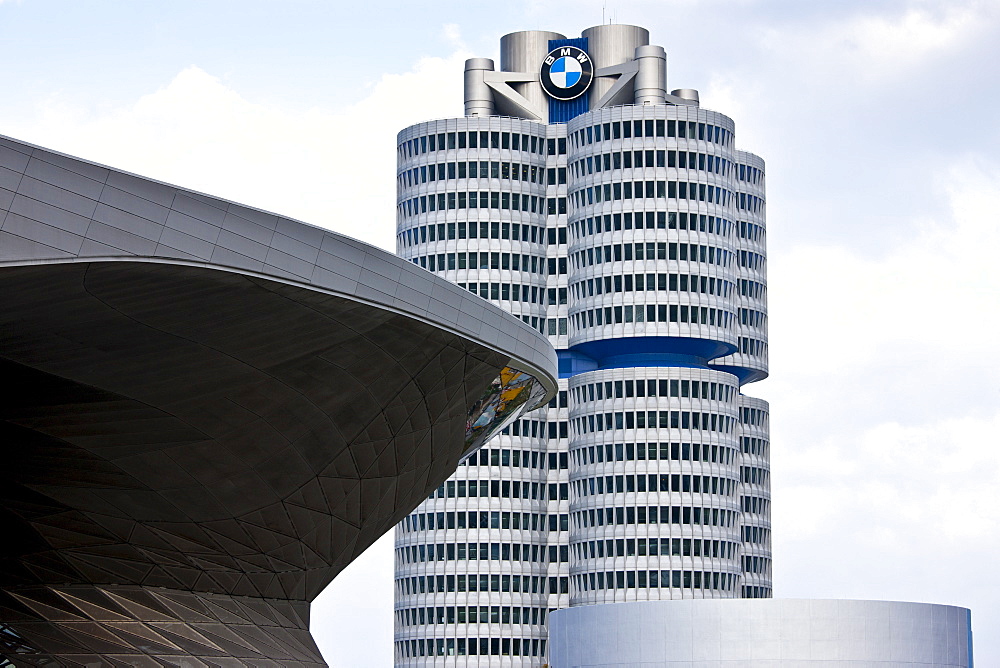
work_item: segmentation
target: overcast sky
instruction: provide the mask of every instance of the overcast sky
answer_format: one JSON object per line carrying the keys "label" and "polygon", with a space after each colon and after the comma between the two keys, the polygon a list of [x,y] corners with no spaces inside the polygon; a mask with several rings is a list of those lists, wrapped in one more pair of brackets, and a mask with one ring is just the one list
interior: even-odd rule
{"label": "overcast sky", "polygon": [[[394,250],[394,134],[412,122],[462,115],[462,65],[465,57],[498,57],[500,35],[521,29],[548,29],[572,36],[603,20],[643,25],[668,53],[668,87],[699,88],[703,106],[730,115],[736,122],[737,145],[767,160],[771,378],[745,390],[771,401],[775,596],[913,600],[971,607],[978,666],[1000,666],[1000,380],[1000,120],[1000,0],[650,1],[578,0],[571,4],[525,0],[409,2],[214,1],[126,2],[0,0],[0,134],[283,214]],[[340,668],[392,664],[391,536],[356,561],[315,603],[312,629],[329,661]]]}

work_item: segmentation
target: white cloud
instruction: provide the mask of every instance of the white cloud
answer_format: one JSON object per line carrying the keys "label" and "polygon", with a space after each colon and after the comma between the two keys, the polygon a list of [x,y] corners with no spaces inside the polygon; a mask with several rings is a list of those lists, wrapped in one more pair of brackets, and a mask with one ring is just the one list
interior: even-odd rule
{"label": "white cloud", "polygon": [[388,249],[394,249],[395,207],[395,133],[409,124],[434,117],[453,117],[462,106],[461,75],[465,54],[458,52],[447,58],[423,58],[409,72],[383,75],[364,99],[338,114],[323,109],[268,106],[247,99],[195,65],[180,72],[168,85],[122,108],[81,108],[68,99],[48,98],[30,119],[5,124],[5,132],[17,138],[147,176],[283,214],[354,236]]}
{"label": "white cloud", "polygon": [[995,26],[997,15],[995,3],[973,2],[929,3],[910,3],[904,8],[889,12],[866,6],[862,10],[839,17],[824,16],[821,24],[812,17],[810,23],[776,22],[759,32],[758,44],[762,50],[776,54],[795,54],[795,60],[784,60],[782,64],[786,76],[794,72],[796,79],[854,94],[864,87],[898,83],[900,77],[907,78],[921,75],[933,62],[967,48]]}
{"label": "white cloud", "polygon": [[[949,417],[966,405],[981,406],[994,399],[983,394],[1000,372],[1000,362],[992,352],[1000,322],[1000,273],[995,271],[995,249],[1000,246],[1000,234],[995,213],[1000,207],[1000,172],[994,167],[969,160],[940,174],[941,194],[949,202],[950,220],[916,220],[917,233],[880,255],[866,256],[846,246],[800,246],[772,255],[770,281],[773,378],[768,385],[785,393],[783,408],[793,415],[816,403],[829,402],[865,414],[876,414],[887,406],[897,406],[901,419],[908,413],[907,404],[918,412],[935,409]],[[793,390],[806,387],[811,382],[809,395]],[[864,247],[851,239],[852,246]]]}
{"label": "white cloud", "polygon": [[996,213],[1000,208],[1000,168],[971,157],[939,172],[937,180],[948,216],[917,221],[917,233],[880,255],[872,256],[840,246],[801,246],[772,255],[770,285],[772,376],[759,390],[772,402],[772,449],[776,591],[779,596],[821,596],[921,600],[971,606],[977,629],[989,629],[1000,616],[1000,606],[988,593],[997,581],[983,569],[1000,547],[1000,453],[997,436],[1000,431],[1000,362],[994,352],[1000,324],[1000,277],[994,261],[1000,242]]}
{"label": "white cloud", "polygon": [[916,66],[928,58],[934,57],[966,43],[981,25],[976,9],[968,7],[945,7],[935,11],[912,8],[897,16],[864,16],[854,19],[844,27],[842,44],[847,48],[854,61],[869,78],[878,79],[894,74],[897,70]]}
{"label": "white cloud", "polygon": [[444,25],[443,29],[444,35],[448,43],[456,50],[465,51],[467,48],[461,35],[460,27],[458,24],[450,23]]}

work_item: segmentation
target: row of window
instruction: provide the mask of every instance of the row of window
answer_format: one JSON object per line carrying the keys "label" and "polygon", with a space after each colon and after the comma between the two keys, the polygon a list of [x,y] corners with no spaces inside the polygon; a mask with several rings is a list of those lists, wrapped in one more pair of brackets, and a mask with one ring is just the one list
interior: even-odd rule
{"label": "row of window", "polygon": [[740,337],[738,343],[738,349],[740,353],[753,356],[762,357],[767,355],[768,346],[766,342],[759,340],[746,337]]}
{"label": "row of window", "polygon": [[740,410],[740,418],[742,423],[747,424],[751,424],[760,427],[766,427],[768,420],[768,411],[759,408],[747,407],[742,407]]}
{"label": "row of window", "polygon": [[468,148],[501,149],[526,152],[541,155],[561,155],[566,153],[566,138],[546,138],[534,135],[495,131],[460,131],[456,132],[439,133],[418,137],[403,142],[398,146],[398,151],[402,157],[413,157],[429,152]]}
{"label": "row of window", "polygon": [[692,443],[629,443],[607,444],[577,448],[570,453],[575,465],[579,466],[598,463],[611,462],[654,460],[667,461],[690,461],[731,465],[736,459],[734,449],[723,445]]}
{"label": "row of window", "polygon": [[[700,201],[728,206],[733,199],[733,192],[723,187],[702,183],[678,181],[648,180],[619,182],[583,187],[568,194],[569,198],[577,208],[606,202],[637,199],[670,199]],[[749,202],[747,194],[740,193],[744,206]],[[739,208],[748,209],[747,205]]]}
{"label": "row of window", "polygon": [[627,429],[664,428],[703,430],[727,434],[733,433],[737,420],[727,415],[705,412],[668,410],[652,411],[619,411],[578,417],[570,420],[579,435],[603,431]]}
{"label": "row of window", "polygon": [[770,587],[754,586],[743,586],[741,597],[744,598],[771,598],[772,593]]}
{"label": "row of window", "polygon": [[403,626],[434,625],[475,623],[544,625],[547,614],[547,608],[509,606],[435,606],[424,608],[405,608],[396,610],[397,622]]}
{"label": "row of window", "polygon": [[656,291],[687,292],[707,294],[729,299],[735,287],[733,282],[720,278],[690,274],[646,273],[648,274],[630,274],[600,277],[572,282],[569,287],[576,299],[582,299],[596,295],[627,292]]}
{"label": "row of window", "polygon": [[752,543],[764,545],[769,541],[770,534],[770,530],[766,528],[754,526],[742,526],[742,537],[744,543]]}
{"label": "row of window", "polygon": [[641,242],[637,243],[613,244],[588,248],[569,254],[574,267],[578,269],[605,263],[636,260],[680,260],[712,264],[724,267],[730,267],[736,258],[731,250],[709,245],[668,242]]}
{"label": "row of window", "polygon": [[397,641],[397,649],[403,657],[410,658],[432,656],[530,656],[535,657],[544,656],[546,652],[546,643],[545,639],[513,638],[436,638]]}
{"label": "row of window", "polygon": [[637,380],[609,381],[585,384],[571,389],[575,402],[583,403],[615,398],[652,397],[691,398],[731,402],[737,394],[737,389],[732,385],[710,381],[671,379],[641,379]]}
{"label": "row of window", "polygon": [[766,439],[755,437],[744,437],[740,438],[742,452],[763,457],[769,457],[769,443]]}
{"label": "row of window", "polygon": [[738,311],[739,322],[741,325],[758,328],[767,328],[767,315],[762,312],[753,309],[739,308]]}
{"label": "row of window", "polygon": [[739,263],[740,267],[751,269],[757,271],[761,271],[764,269],[766,260],[764,255],[750,251],[742,250],[739,253]]}
{"label": "row of window", "polygon": [[[457,284],[462,288],[485,299],[496,301],[515,301],[525,303],[545,304],[541,297],[545,288],[534,286],[491,282],[471,283],[462,282]],[[567,335],[567,318],[549,318],[521,315],[521,320],[543,334],[554,335]],[[566,290],[560,287],[560,291]]]}
{"label": "row of window", "polygon": [[462,191],[424,195],[401,201],[398,206],[398,212],[402,215],[414,216],[423,213],[461,209],[486,209],[519,211],[547,215],[567,214],[567,199],[563,197],[549,198],[521,193],[489,191]]}
{"label": "row of window", "polygon": [[764,515],[768,514],[769,510],[770,502],[768,499],[746,495],[742,497],[742,508],[745,513]]}
{"label": "row of window", "polygon": [[[568,453],[544,452],[504,448],[494,448],[484,447],[473,453],[462,463],[466,466],[489,466],[520,467],[544,470],[568,469]],[[556,438],[558,421],[549,422],[527,419],[519,419],[507,427],[503,433],[512,433],[516,430],[515,436],[545,438],[547,424],[552,438]],[[465,497],[464,487],[457,486],[460,481],[451,480],[441,485],[439,498]],[[436,498],[433,494],[428,498]]]}
{"label": "row of window", "polygon": [[765,244],[766,240],[766,232],[764,227],[760,224],[743,221],[739,221],[737,230],[740,237],[761,245]]}
{"label": "row of window", "polygon": [[[411,258],[412,262],[430,271],[465,270],[486,270],[493,269],[515,271],[546,275],[546,258],[526,254],[490,252],[468,252],[435,254]],[[536,290],[536,296],[530,299],[526,296],[522,301],[538,302]]]}
{"label": "row of window", "polygon": [[[554,318],[548,319],[541,317],[513,314],[518,317],[525,323],[529,325],[534,329],[541,333],[549,336],[553,336],[557,335],[557,322],[558,324],[558,334],[564,335],[567,334],[567,319],[563,318],[557,319]],[[503,433],[509,433],[506,427]],[[475,283],[470,285],[474,287]],[[465,287],[464,283],[461,287]]]}
{"label": "row of window", "polygon": [[566,244],[566,227],[546,228],[525,223],[518,223],[494,221],[471,221],[424,225],[403,230],[398,237],[405,248],[421,243],[460,239],[499,239],[541,244],[556,245],[557,241],[562,244]]}
{"label": "row of window", "polygon": [[571,162],[569,167],[574,176],[580,178],[591,175],[620,169],[661,168],[667,167],[705,171],[727,177],[733,169],[733,163],[725,158],[709,154],[670,150],[653,150],[647,149],[599,154]]}
{"label": "row of window", "polygon": [[741,467],[742,481],[746,484],[752,484],[760,486],[766,486],[769,482],[769,472],[765,469],[749,466]]}
{"label": "row of window", "polygon": [[[548,515],[536,513],[501,511],[474,511],[443,511],[423,513],[414,513],[404,518],[403,527],[405,531],[425,531],[453,529],[507,529],[541,531],[547,531],[548,517],[557,518],[557,514]],[[557,493],[554,499],[559,499],[561,495]],[[569,483],[560,483],[565,487]],[[568,493],[563,498],[568,499]]]}
{"label": "row of window", "polygon": [[736,205],[738,209],[748,211],[752,213],[763,213],[764,209],[764,200],[757,196],[745,193],[737,193]]}
{"label": "row of window", "polygon": [[676,229],[705,232],[729,237],[733,224],[724,218],[712,215],[681,212],[648,211],[644,212],[604,214],[581,219],[569,225],[577,238],[597,233],[636,229]]}
{"label": "row of window", "polygon": [[[654,524],[693,525],[722,527],[729,528],[737,525],[741,514],[727,509],[684,506],[631,506],[629,507],[607,507],[574,511],[570,513],[571,524],[577,529],[597,527]],[[758,527],[743,527],[745,529]]]}
{"label": "row of window", "polygon": [[[567,227],[544,227],[529,224],[495,221],[467,221],[424,225],[405,229],[397,236],[401,247],[411,247],[418,244],[438,241],[470,239],[488,239],[509,240],[550,245],[567,244]],[[607,232],[637,229],[674,229],[704,232],[728,237],[734,225],[725,218],[712,215],[681,212],[647,211],[609,214],[588,217],[571,223],[570,227],[577,238]],[[754,223],[740,222],[739,226],[741,237],[763,242],[764,228]]]}
{"label": "row of window", "polygon": [[[460,542],[456,543],[420,544],[397,548],[397,555],[400,562],[407,564],[440,561],[466,561],[511,560],[521,562],[552,563],[568,561],[568,546],[523,544],[515,543],[490,543]],[[520,591],[520,578],[512,584],[515,592]],[[563,554],[561,559],[558,551],[561,546]]]}
{"label": "row of window", "polygon": [[658,119],[643,119],[608,122],[585,127],[570,134],[569,138],[573,147],[580,147],[597,142],[621,139],[648,137],[662,137],[694,139],[711,142],[725,146],[731,145],[734,134],[725,128],[701,122]]}
{"label": "row of window", "polygon": [[581,542],[573,544],[571,548],[576,559],[593,559],[641,556],[689,556],[734,559],[738,553],[741,544],[729,541],[712,539],[670,538],[620,538]]}
{"label": "row of window", "polygon": [[402,595],[465,592],[481,592],[551,594],[568,593],[568,577],[525,576],[501,574],[461,574],[459,575],[426,575],[405,577],[396,579],[397,592]]}
{"label": "row of window", "polygon": [[491,161],[484,160],[440,163],[421,166],[402,171],[398,176],[399,185],[403,187],[414,187],[421,184],[460,179],[490,179],[520,181],[542,185],[566,184],[566,168],[546,168],[542,166],[524,163]]}
{"label": "row of window", "polygon": [[766,285],[759,282],[747,279],[740,279],[739,282],[740,295],[746,297],[760,301],[766,300]]}
{"label": "row of window", "polygon": [[744,555],[743,560],[743,570],[745,573],[768,574],[770,571],[771,559],[764,557]]}
{"label": "row of window", "polygon": [[704,476],[685,474],[631,474],[625,475],[588,477],[570,482],[570,484],[577,497],[608,494],[634,492],[686,492],[703,493],[726,496],[733,496],[739,488],[739,480],[715,476]]}
{"label": "row of window", "polygon": [[591,591],[607,589],[650,589],[665,588],[730,591],[738,585],[740,576],[731,573],[679,570],[641,570],[639,571],[604,571],[593,573],[583,573],[572,576],[578,591]]}
{"label": "row of window", "polygon": [[728,329],[733,326],[736,317],[732,312],[721,309],[684,305],[648,305],[606,307],[586,310],[570,315],[576,330],[580,330],[607,325],[650,322],[703,324]]}
{"label": "row of window", "polygon": [[[546,483],[512,480],[500,480],[493,479],[487,480],[447,481],[456,483],[455,490],[457,498],[469,497],[516,498],[539,500],[555,500],[559,498],[558,490],[552,490],[546,487]],[[440,488],[430,495],[428,499],[444,498]],[[454,488],[442,486],[449,490]]]}
{"label": "row of window", "polygon": [[[557,408],[564,408],[568,407],[568,390],[559,390],[548,403],[548,408],[554,409]],[[565,290],[561,288],[560,291]]]}
{"label": "row of window", "polygon": [[754,184],[760,184],[764,175],[762,171],[756,167],[750,166],[751,165],[740,164],[738,171],[737,178],[742,181]]}
{"label": "row of window", "polygon": [[[523,436],[527,438],[546,438],[551,439],[564,438],[568,438],[568,422],[564,421],[554,421],[548,422],[547,436],[543,428],[536,429],[536,424],[539,421],[524,420],[522,421],[517,421],[505,429],[502,433],[517,436]],[[566,319],[559,319],[560,323],[559,334],[565,334],[565,323]],[[567,453],[560,453],[560,458],[565,457]],[[549,319],[550,324],[556,319]],[[543,426],[547,423],[539,423]],[[551,456],[556,453],[550,453]],[[555,333],[550,331],[550,334]]]}

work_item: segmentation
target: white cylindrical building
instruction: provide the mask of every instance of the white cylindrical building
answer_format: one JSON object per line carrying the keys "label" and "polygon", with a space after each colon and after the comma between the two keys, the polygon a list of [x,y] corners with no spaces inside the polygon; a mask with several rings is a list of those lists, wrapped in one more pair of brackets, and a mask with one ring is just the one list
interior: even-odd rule
{"label": "white cylindrical building", "polygon": [[741,394],[741,385],[766,377],[763,161],[735,149],[733,120],[697,106],[697,93],[667,94],[665,54],[636,26],[598,26],[571,40],[556,33],[528,31],[503,37],[499,72],[485,59],[471,59],[465,71],[467,117],[420,123],[398,135],[398,251],[401,256],[499,305],[549,337],[560,358],[560,393],[548,406],[522,418],[464,463],[450,480],[399,525],[396,536],[396,662],[398,666],[540,666],[548,662],[548,622],[551,611],[580,605],[668,599],[766,597],[771,593],[766,403]]}

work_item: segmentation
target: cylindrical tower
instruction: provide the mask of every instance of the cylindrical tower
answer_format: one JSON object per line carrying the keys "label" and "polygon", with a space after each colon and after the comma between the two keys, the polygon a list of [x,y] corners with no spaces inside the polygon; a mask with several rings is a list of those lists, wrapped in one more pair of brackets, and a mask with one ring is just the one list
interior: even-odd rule
{"label": "cylindrical tower", "polygon": [[658,105],[665,104],[666,86],[666,53],[662,46],[647,45],[636,48],[635,58],[638,63],[638,70],[634,87],[634,104],[639,105],[653,104]]}
{"label": "cylindrical tower", "polygon": [[740,503],[743,514],[742,531],[743,550],[742,561],[743,581],[741,594],[742,598],[770,598],[772,594],[772,568],[770,506],[769,421],[769,407],[766,401],[752,397],[739,395],[741,464],[740,473],[742,484]]}
{"label": "cylindrical tower", "polygon": [[571,556],[571,605],[686,598],[730,598],[740,596],[739,427],[736,406],[738,390],[734,376],[705,369],[661,366],[610,369],[578,374],[571,379]]}
{"label": "cylindrical tower", "polygon": [[[564,380],[551,405],[527,415],[462,464],[452,478],[396,528],[396,663],[401,666],[438,665],[439,657],[462,657],[463,666],[489,666],[501,656],[510,657],[504,665],[537,666],[545,662],[547,611],[569,605],[568,560],[568,406]],[[566,177],[565,126],[550,126],[520,119],[469,117],[418,124],[400,132],[398,146],[398,210],[397,249],[401,256],[508,310],[545,335],[558,348],[567,348]]]}
{"label": "cylindrical tower", "polygon": [[[501,44],[501,70],[529,79],[553,47],[579,47],[593,62],[594,71],[638,60],[634,81],[622,87],[621,98],[595,108],[616,77],[595,77],[582,109],[553,97],[559,124],[483,114],[513,107],[482,83],[491,61],[467,61],[466,118],[420,123],[399,133],[397,250],[403,257],[506,309],[549,337],[560,356],[559,395],[546,407],[526,416],[462,464],[452,478],[396,529],[396,660],[398,666],[542,666],[548,657],[546,621],[551,610],[578,605],[658,599],[768,597],[771,591],[767,404],[741,394],[741,385],[767,377],[763,161],[735,149],[733,120],[698,106],[698,91],[681,89],[666,97],[666,55],[640,27],[611,25],[592,28],[573,41],[550,32],[530,31],[506,35]],[[537,81],[510,84],[539,111],[551,102]],[[546,73],[557,85],[572,86],[572,69],[587,63],[562,60]]]}
{"label": "cylindrical tower", "polygon": [[466,59],[465,68],[464,90],[465,98],[465,116],[472,116],[487,117],[495,114],[495,106],[492,92],[485,80],[486,73],[494,71],[494,63],[491,59],[481,58]]}
{"label": "cylindrical tower", "polygon": [[739,597],[742,593],[742,522],[740,502],[740,460],[739,387],[736,375],[711,369],[708,361],[737,349],[737,266],[734,192],[729,167],[734,161],[731,120],[720,114],[688,106],[644,105],[600,110],[581,115],[568,124],[571,178],[569,227],[570,349],[594,359],[599,370],[577,374],[570,380],[572,481],[571,497],[571,604],[686,598]]}
{"label": "cylindrical tower", "polygon": [[[587,49],[596,69],[620,64],[634,59],[636,48],[649,44],[649,33],[647,29],[637,26],[622,24],[605,24],[586,29],[582,33],[582,37],[587,39],[588,45]],[[611,78],[600,78],[595,80],[589,91],[590,109],[595,108],[598,102],[615,84]],[[634,100],[631,88],[622,92],[620,98],[609,102],[613,105],[631,104]]]}
{"label": "cylindrical tower", "polygon": [[[550,40],[562,40],[566,37],[559,33],[547,31],[532,30],[515,32],[505,35],[501,38],[501,71],[536,73],[550,50],[549,44]],[[513,83],[512,87],[534,106],[540,108],[546,107],[547,99],[540,83],[536,80],[527,82]]]}

